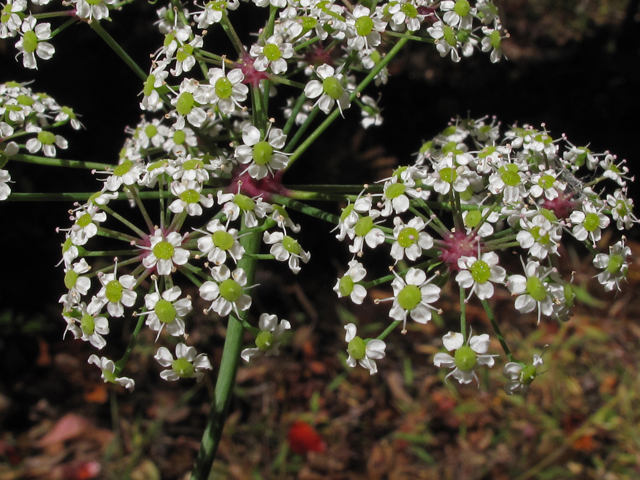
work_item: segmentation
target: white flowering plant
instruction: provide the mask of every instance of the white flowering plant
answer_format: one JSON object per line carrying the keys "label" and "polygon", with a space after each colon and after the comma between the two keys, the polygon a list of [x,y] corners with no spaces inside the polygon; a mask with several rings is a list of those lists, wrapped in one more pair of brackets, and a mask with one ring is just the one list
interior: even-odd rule
{"label": "white flowering plant", "polygon": [[[543,363],[538,353],[530,366],[513,356],[491,306],[496,291],[511,292],[516,312],[567,322],[576,298],[571,275],[561,269],[562,241],[582,242],[591,255],[605,292],[622,288],[632,253],[623,235],[604,252],[596,250],[606,228],[625,231],[638,222],[628,195],[629,169],[610,152],[595,153],[532,125],[504,127],[493,117],[455,119],[431,140],[415,143],[416,157],[375,184],[286,186],[287,172],[303,164],[307,151],[317,142],[326,141],[324,131],[352,109],[360,111],[364,129],[384,126],[381,107],[372,95],[388,81],[390,63],[410,42],[432,44],[440,55],[456,62],[477,52],[488,53],[492,63],[502,59],[501,42],[507,35],[491,0],[361,2],[260,0],[246,2],[215,0],[202,5],[174,1],[158,10],[157,27],[164,38],[146,70],[138,66],[102,25],[113,9],[127,6],[113,1],[6,1],[0,19],[0,38],[14,39],[18,58],[28,70],[53,57],[55,37],[77,22],[86,22],[140,78],[142,120],[130,132],[116,165],[58,158],[68,145],[59,127],[83,128],[74,111],[24,84],[10,81],[0,85],[0,201],[38,200],[38,194],[13,192],[10,171],[14,162],[88,169],[97,178],[98,188],[86,193],[43,194],[42,200],[74,198],[68,224],[60,228],[65,289],[60,301],[67,331],[101,351],[108,343],[110,328],[124,316],[137,317],[137,325],[119,361],[91,355],[89,362],[101,368],[103,380],[134,390],[135,380],[121,375],[143,326],[151,328],[158,343],[175,336],[188,340],[190,317],[196,305],[205,305],[200,314],[225,320],[227,331],[221,362],[216,366],[186,343],[159,347],[155,356],[164,380],[201,379],[213,368],[219,371],[207,433],[212,441],[203,442],[191,479],[207,479],[217,450],[239,361],[279,354],[283,334],[296,325],[261,311],[257,327],[249,322],[257,266],[284,262],[295,275],[317,255],[299,242],[300,225],[294,219],[307,215],[323,228],[334,229],[352,258],[337,273],[336,294],[360,306],[371,289],[387,283],[393,294],[374,303],[391,302],[387,327],[374,338],[360,338],[353,323],[345,325],[349,368],[359,365],[375,375],[386,356],[384,339],[400,325],[429,323],[440,310],[440,297],[447,282],[460,292],[460,320],[441,342],[449,352],[435,354],[434,365],[453,369],[448,375],[462,383],[479,382],[474,368],[500,362],[487,333],[472,335],[465,316],[467,302],[480,302],[507,360],[504,369],[507,393],[526,392]],[[232,21],[238,10],[264,15],[265,23],[245,44]],[[384,252],[389,273],[372,279],[365,260],[372,249]],[[204,36],[221,29],[235,50],[234,56],[212,51]],[[254,336],[255,347],[242,348],[246,331]],[[521,256],[520,264],[504,259],[514,248]]]}

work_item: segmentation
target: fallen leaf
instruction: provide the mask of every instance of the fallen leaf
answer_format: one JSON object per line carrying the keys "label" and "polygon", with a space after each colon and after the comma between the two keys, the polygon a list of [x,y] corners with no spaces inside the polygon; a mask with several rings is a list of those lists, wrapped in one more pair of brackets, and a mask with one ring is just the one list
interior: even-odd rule
{"label": "fallen leaf", "polygon": [[293,423],[289,429],[288,434],[288,439],[291,451],[296,454],[303,455],[311,451],[316,452],[324,452],[326,449],[326,444],[322,438],[312,426],[305,422],[297,420]]}
{"label": "fallen leaf", "polygon": [[36,446],[41,447],[49,446],[57,443],[61,443],[78,436],[85,432],[89,426],[89,422],[84,418],[72,413],[69,413],[61,418],[48,433],[43,436],[40,440],[36,442]]}

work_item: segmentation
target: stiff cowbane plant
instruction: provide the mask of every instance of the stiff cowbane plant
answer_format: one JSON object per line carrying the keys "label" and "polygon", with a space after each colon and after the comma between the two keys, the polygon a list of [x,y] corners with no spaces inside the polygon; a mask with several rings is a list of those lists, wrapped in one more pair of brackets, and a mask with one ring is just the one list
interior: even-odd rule
{"label": "stiff cowbane plant", "polygon": [[[296,275],[315,254],[300,243],[298,217],[305,215],[319,221],[317,228],[330,228],[352,256],[339,273],[333,290],[359,306],[373,287],[388,283],[391,296],[374,302],[389,302],[388,327],[374,338],[361,338],[354,323],[345,326],[349,367],[361,366],[374,375],[385,358],[385,338],[399,326],[404,334],[408,322],[428,323],[438,311],[442,289],[451,282],[460,294],[460,319],[441,340],[448,353],[437,353],[432,361],[461,383],[479,382],[475,369],[501,361],[490,351],[490,334],[471,332],[466,320],[467,302],[481,302],[507,361],[504,367],[507,393],[526,391],[544,362],[536,353],[531,364],[514,358],[490,304],[498,290],[510,291],[517,312],[537,314],[537,320],[568,321],[576,297],[571,277],[560,268],[561,242],[583,242],[600,272],[596,277],[606,291],[619,290],[628,270],[630,250],[623,235],[604,252],[596,251],[604,229],[627,230],[638,222],[627,194],[628,168],[609,152],[598,154],[530,125],[503,128],[495,118],[456,118],[431,140],[415,144],[416,156],[377,184],[288,187],[283,182],[328,127],[353,109],[360,112],[364,129],[383,125],[382,108],[374,98],[388,80],[388,64],[411,42],[434,45],[439,54],[456,62],[479,51],[489,54],[492,63],[502,59],[501,42],[507,35],[491,0],[393,0],[385,2],[254,0],[213,0],[207,3],[173,1],[158,10],[159,41],[146,71],[137,65],[103,26],[112,11],[129,3],[103,0],[51,1],[7,0],[0,13],[0,37],[16,43],[17,60],[30,70],[55,55],[55,37],[77,22],[86,22],[140,78],[142,120],[130,133],[114,166],[59,158],[67,146],[60,127],[82,128],[74,110],[24,84],[9,81],[0,86],[0,200],[34,200],[39,195],[11,192],[11,165],[15,162],[85,168],[95,176],[96,190],[85,194],[42,194],[42,200],[75,199],[67,225],[60,226],[65,291],[60,300],[66,332],[100,350],[108,343],[110,327],[126,316],[138,319],[128,346],[117,361],[94,354],[88,360],[101,370],[103,380],[134,390],[135,380],[126,377],[129,356],[143,327],[150,327],[158,344],[156,356],[163,380],[200,379],[210,370],[218,370],[215,394],[192,479],[207,479],[219,443],[239,362],[278,354],[284,332],[296,326],[268,312],[260,312],[257,326],[249,323],[257,266],[282,261]],[[226,322],[226,341],[219,366],[189,344],[190,317],[196,305],[203,305],[204,315]],[[376,279],[367,272],[367,253],[373,249],[385,251],[389,273]],[[245,39],[239,10],[265,19],[261,28]],[[236,53],[226,56],[205,38],[220,30]],[[519,251],[520,262],[506,262],[503,252]],[[254,335],[255,344],[242,348],[245,331]]]}

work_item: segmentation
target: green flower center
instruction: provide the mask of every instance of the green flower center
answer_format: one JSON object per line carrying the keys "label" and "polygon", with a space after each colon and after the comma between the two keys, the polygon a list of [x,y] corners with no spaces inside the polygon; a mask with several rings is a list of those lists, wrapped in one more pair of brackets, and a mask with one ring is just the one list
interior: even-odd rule
{"label": "green flower center", "polygon": [[[545,230],[538,226],[534,226],[530,231],[531,234],[536,242],[542,245],[546,245],[550,242],[550,238],[549,233],[545,231]],[[539,233],[543,230],[544,234]]]}
{"label": "green flower center", "polygon": [[65,287],[70,290],[71,289],[76,285],[77,280],[79,276],[74,270],[70,270],[65,273],[64,280]]}
{"label": "green flower center", "polygon": [[255,202],[250,198],[242,194],[236,194],[234,198],[234,202],[239,206],[241,210],[246,211],[253,211],[255,208]]}
{"label": "green flower center", "polygon": [[120,301],[122,297],[123,291],[123,287],[121,283],[117,280],[111,280],[105,287],[105,296],[110,303],[116,303]]}
{"label": "green flower center", "polygon": [[629,209],[627,205],[624,201],[620,200],[619,199],[616,203],[615,209],[620,217],[624,217],[629,213]]}
{"label": "green flower center", "polygon": [[547,296],[547,291],[545,287],[543,282],[537,277],[534,276],[527,278],[526,285],[527,291],[532,298],[538,302],[543,301]]}
{"label": "green flower center", "polygon": [[172,362],[172,369],[179,377],[184,378],[190,378],[195,372],[195,368],[187,359],[183,358],[178,358]]}
{"label": "green flower center", "polygon": [[558,221],[556,220],[558,220],[555,214],[550,210],[544,208],[540,209],[540,213],[548,220],[553,223]]}
{"label": "green flower center", "polygon": [[214,232],[211,237],[214,245],[218,248],[224,251],[228,250],[233,246],[234,240],[233,235],[223,230],[219,230]]}
{"label": "green flower center", "polygon": [[[485,158],[493,154],[497,150],[495,146],[488,146],[483,149],[478,155],[481,158]],[[484,126],[487,127],[489,126]]]}
{"label": "green flower center", "polygon": [[348,344],[348,348],[347,349],[349,354],[352,358],[356,360],[360,360],[364,358],[366,354],[366,345],[363,339],[356,335]]}
{"label": "green flower center", "polygon": [[84,314],[81,319],[80,327],[85,335],[89,336],[93,334],[95,330],[95,320],[93,316],[89,314]]}
{"label": "green flower center", "polygon": [[8,4],[2,9],[0,16],[0,22],[3,23],[8,23],[9,19],[10,19],[12,6],[10,3],[6,3]]}
{"label": "green flower center", "polygon": [[513,164],[509,164],[499,168],[500,175],[503,182],[508,186],[514,187],[519,185],[521,183],[521,179],[518,173],[518,167]]}
{"label": "green flower center", "polygon": [[624,264],[624,260],[623,255],[615,254],[610,256],[608,264],[606,269],[608,273],[612,274],[612,275],[616,274],[621,271]]}
{"label": "green flower center", "polygon": [[30,106],[34,104],[35,100],[32,98],[26,95],[18,95],[16,99],[17,100],[19,104],[26,106]]}
{"label": "green flower center", "polygon": [[408,227],[401,230],[398,236],[398,242],[401,247],[405,249],[416,243],[418,239],[419,233],[416,228]]}
{"label": "green flower center", "polygon": [[272,159],[273,153],[273,148],[268,142],[264,141],[258,141],[253,148],[253,158],[256,164],[260,165],[264,165],[268,163]]}
{"label": "green flower center", "polygon": [[267,44],[263,49],[263,53],[268,60],[270,61],[274,61],[280,59],[282,55],[282,53],[277,45],[273,44]]}
{"label": "green flower center", "polygon": [[418,14],[418,11],[415,6],[409,3],[405,3],[401,6],[401,10],[407,17],[412,18],[416,18]]}
{"label": "green flower center", "polygon": [[144,130],[147,137],[151,138],[155,136],[158,132],[158,130],[156,126],[152,124],[150,124],[146,126]]}
{"label": "green flower center", "polygon": [[215,87],[215,92],[217,96],[221,99],[226,99],[232,96],[233,85],[230,80],[229,81],[226,77],[222,77],[216,80]]}
{"label": "green flower center", "polygon": [[476,227],[480,222],[482,218],[482,214],[479,210],[475,210],[473,211],[469,211],[465,217],[464,222],[467,227],[472,228]]}
{"label": "green flower center", "polygon": [[23,40],[23,47],[26,53],[33,53],[37,49],[38,43],[38,39],[35,33],[31,30],[24,33]]}
{"label": "green flower center", "polygon": [[89,213],[85,213],[79,217],[76,222],[76,223],[79,227],[84,228],[88,226],[88,225],[92,223],[92,218],[90,214]]}
{"label": "green flower center", "polygon": [[384,194],[386,198],[391,199],[397,198],[398,197],[404,193],[406,188],[404,184],[400,183],[396,183],[391,185],[386,189]]}
{"label": "green flower center", "polygon": [[52,132],[46,131],[40,131],[37,136],[38,140],[43,144],[46,145],[53,145],[55,142],[55,136]]}
{"label": "green flower center", "polygon": [[454,363],[457,368],[463,371],[468,371],[472,369],[476,365],[477,359],[476,353],[469,346],[465,345],[456,350],[454,357]]}
{"label": "green flower center", "polygon": [[371,33],[373,29],[374,25],[373,20],[367,16],[363,16],[358,18],[355,22],[355,27],[356,31],[359,36],[365,36]]}
{"label": "green flower center", "polygon": [[186,133],[182,130],[177,130],[173,135],[172,139],[176,145],[180,145],[184,143],[186,139]]}
{"label": "green flower center", "polygon": [[200,194],[196,190],[190,189],[185,191],[180,194],[180,199],[189,204],[194,204],[198,202],[200,198]]}
{"label": "green flower center", "polygon": [[120,177],[126,174],[131,170],[133,166],[133,162],[129,159],[125,160],[120,164],[114,168],[113,173],[115,176]]}
{"label": "green flower center", "polygon": [[458,0],[455,4],[454,9],[453,9],[455,13],[462,17],[463,17],[469,14],[471,9],[469,2],[466,0]]}
{"label": "green flower center", "polygon": [[101,0],[86,0],[88,4],[94,6],[99,4],[103,1]]}
{"label": "green flower center", "polygon": [[236,301],[242,294],[242,287],[235,280],[231,279],[227,279],[219,284],[220,295],[225,299],[232,303]]}
{"label": "green flower center", "polygon": [[116,383],[116,381],[117,377],[116,377],[115,373],[111,372],[107,370],[103,369],[102,372],[104,378],[107,382],[112,383]]}
{"label": "green flower center", "polygon": [[356,236],[362,237],[367,235],[372,229],[374,224],[372,218],[368,216],[359,219],[356,223],[354,228]]}
{"label": "green flower center", "polygon": [[439,173],[441,178],[443,181],[451,184],[452,183],[456,180],[457,176],[457,174],[456,170],[450,167],[445,167],[441,169],[440,169]]}
{"label": "green flower center", "polygon": [[202,160],[198,159],[192,159],[185,161],[182,165],[183,169],[186,170],[195,170],[200,168],[204,168],[204,163]]}
{"label": "green flower center", "polygon": [[156,304],[154,310],[160,321],[165,324],[168,324],[174,321],[176,317],[176,310],[170,301],[164,299],[160,299]]}
{"label": "green flower center", "polygon": [[490,279],[491,275],[491,270],[489,265],[485,261],[481,260],[478,260],[472,264],[469,270],[474,280],[479,283],[486,283]]}
{"label": "green flower center", "polygon": [[316,27],[318,22],[315,18],[307,16],[303,16],[301,19],[301,24],[304,32],[308,31]]}
{"label": "green flower center", "polygon": [[443,28],[443,37],[447,43],[448,44],[454,48],[457,44],[457,38],[455,32],[450,26],[446,25]]}
{"label": "green flower center", "polygon": [[189,92],[183,92],[178,98],[176,105],[176,109],[179,114],[183,116],[189,114],[195,105],[195,101],[193,95]]}
{"label": "green flower center", "polygon": [[159,241],[153,248],[153,253],[158,259],[162,259],[166,260],[172,258],[175,252],[175,249],[173,245],[167,241]]}
{"label": "green flower center", "polygon": [[497,50],[500,49],[501,45],[501,38],[500,34],[498,30],[494,30],[490,35],[490,39],[492,48]]}
{"label": "green flower center", "polygon": [[354,287],[354,283],[352,277],[347,274],[340,279],[338,288],[340,293],[343,297],[349,296],[352,292]]}
{"label": "green flower center", "polygon": [[154,74],[150,74],[144,84],[143,92],[144,96],[149,96],[154,90],[155,79],[155,75]]}
{"label": "green flower center", "polygon": [[536,377],[537,373],[537,368],[533,365],[526,365],[522,370],[520,375],[520,379],[523,385],[530,385]]}
{"label": "green flower center", "polygon": [[585,217],[585,219],[583,223],[584,228],[589,232],[593,232],[594,231],[599,227],[600,221],[599,217],[597,213],[587,213]]}
{"label": "green flower center", "polygon": [[147,171],[151,172],[166,165],[167,161],[166,159],[162,159],[148,165],[147,167]]}
{"label": "green flower center", "polygon": [[350,204],[343,208],[342,212],[340,216],[340,222],[344,222],[349,215],[353,212],[355,206],[354,204]]}
{"label": "green flower center", "polygon": [[213,10],[220,11],[224,11],[226,8],[226,1],[216,1],[214,2],[210,2],[206,5],[209,7]]}
{"label": "green flower center", "polygon": [[188,58],[192,56],[193,50],[193,46],[188,44],[186,44],[176,52],[176,59],[181,62],[183,62]]}
{"label": "green flower center", "polygon": [[299,256],[301,251],[301,248],[299,244],[296,240],[289,236],[284,236],[283,240],[282,242],[285,249],[289,252],[294,255]]}
{"label": "green flower center", "polygon": [[340,82],[337,78],[333,77],[327,77],[323,82],[323,90],[331,99],[337,100],[343,95],[344,89]]}
{"label": "green flower center", "polygon": [[259,350],[263,352],[266,352],[272,349],[273,343],[274,338],[272,333],[268,331],[261,331],[256,338],[256,345]]}
{"label": "green flower center", "polygon": [[555,180],[554,176],[548,175],[543,175],[538,181],[538,185],[545,190],[553,187]]}
{"label": "green flower center", "polygon": [[422,294],[420,290],[417,286],[413,285],[407,285],[400,291],[397,298],[399,304],[401,308],[408,311],[412,310],[417,307],[420,303],[422,299]]}
{"label": "green flower center", "polygon": [[165,37],[163,45],[164,47],[168,47],[175,39],[175,35],[172,33],[170,33],[165,36]]}

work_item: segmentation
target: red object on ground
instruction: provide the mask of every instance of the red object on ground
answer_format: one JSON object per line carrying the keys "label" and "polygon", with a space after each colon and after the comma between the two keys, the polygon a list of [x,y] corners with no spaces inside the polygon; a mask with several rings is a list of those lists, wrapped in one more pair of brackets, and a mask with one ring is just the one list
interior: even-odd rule
{"label": "red object on ground", "polygon": [[326,451],[326,444],[322,438],[312,426],[303,421],[295,421],[289,429],[288,435],[288,439],[291,451],[296,454],[303,455],[310,451],[317,452],[322,452]]}

